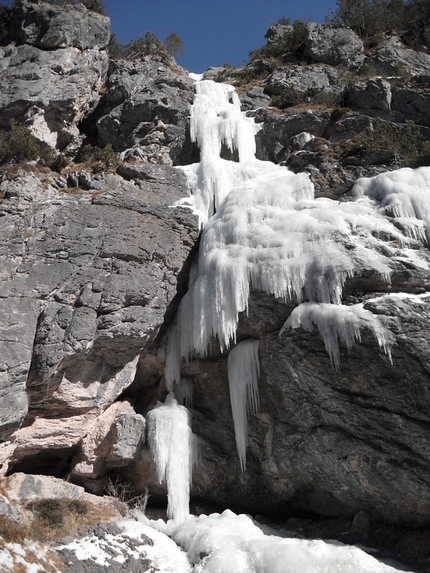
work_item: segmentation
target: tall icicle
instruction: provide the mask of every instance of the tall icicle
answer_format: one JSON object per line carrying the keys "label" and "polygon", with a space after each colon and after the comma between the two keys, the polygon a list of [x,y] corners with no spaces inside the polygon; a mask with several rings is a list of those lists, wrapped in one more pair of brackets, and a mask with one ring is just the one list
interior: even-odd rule
{"label": "tall icicle", "polygon": [[248,415],[257,414],[259,407],[258,381],[260,373],[258,355],[258,340],[250,339],[237,344],[231,351],[228,358],[228,375],[231,405],[235,432],[236,443],[240,464],[242,471],[246,470],[246,455],[247,443]]}
{"label": "tall icicle", "polygon": [[154,456],[159,482],[166,481],[168,496],[168,505],[167,512],[168,518],[180,523],[186,520],[189,514],[189,504],[191,467],[190,463],[192,455],[193,441],[189,420],[189,413],[187,408],[179,405],[173,396],[169,395],[164,404],[157,405],[153,410],[149,411],[147,416],[149,444]]}

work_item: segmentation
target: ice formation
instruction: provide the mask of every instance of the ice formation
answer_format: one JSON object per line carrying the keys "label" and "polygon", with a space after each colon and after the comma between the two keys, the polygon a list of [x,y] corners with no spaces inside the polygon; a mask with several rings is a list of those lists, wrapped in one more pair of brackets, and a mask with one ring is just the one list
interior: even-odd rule
{"label": "ice formation", "polygon": [[[377,272],[388,284],[393,261],[410,251],[415,264],[427,265],[413,251],[418,233],[404,233],[376,208],[370,192],[365,191],[364,181],[357,187],[355,200],[340,202],[325,198],[315,199],[313,185],[306,174],[292,174],[287,168],[255,159],[252,147],[246,139],[255,129],[250,128],[250,119],[240,112],[233,88],[209,81],[200,81],[197,85],[198,94],[192,110],[193,136],[202,149],[202,162],[184,168],[191,182],[192,197],[187,200],[204,221],[216,210],[204,226],[197,269],[179,309],[176,324],[170,335],[166,374],[170,387],[180,381],[180,361],[193,355],[206,356],[212,338],[217,338],[222,351],[236,342],[236,331],[240,313],[247,312],[250,289],[259,289],[285,300],[340,304],[346,278],[364,270]],[[241,150],[238,162],[222,160],[220,154],[223,141],[231,148]],[[211,173],[206,176],[206,165]]]}
{"label": "ice formation", "polygon": [[327,542],[320,540],[306,540],[265,534],[248,516],[235,514],[227,509],[222,514],[202,515],[197,518],[193,518],[176,528],[171,535],[174,540],[187,551],[187,555],[191,563],[195,565],[193,571],[203,573],[331,573],[337,572],[348,573],[393,573],[398,570],[380,562],[357,547],[345,545],[338,542]]}
{"label": "ice formation", "polygon": [[360,178],[354,186],[353,192],[357,197],[368,196],[376,202],[380,211],[387,215],[392,214],[397,222],[409,236],[425,241],[430,242],[430,167],[422,167],[417,169],[404,168],[391,172],[385,173],[369,178]]}
{"label": "ice formation", "polygon": [[361,341],[360,331],[363,327],[371,330],[381,349],[391,358],[391,347],[394,340],[393,334],[381,323],[380,319],[371,312],[363,308],[363,304],[357,304],[352,306],[334,305],[323,303],[303,303],[294,309],[290,316],[283,326],[279,334],[281,336],[285,329],[290,328],[294,329],[300,327],[309,332],[312,331],[314,325],[316,325],[322,337],[333,367],[338,371],[340,366],[339,341],[344,342],[349,352],[356,340]]}
{"label": "ice formation", "polygon": [[149,444],[154,456],[159,482],[166,481],[168,496],[167,516],[177,522],[183,522],[189,515],[189,501],[191,470],[191,459],[193,448],[193,441],[189,418],[189,413],[186,407],[179,405],[172,395],[169,395],[164,404],[159,404],[152,410],[148,412],[147,419]]}
{"label": "ice formation", "polygon": [[[359,180],[350,199],[340,202],[325,198],[315,198],[313,185],[307,174],[294,174],[285,167],[255,159],[254,136],[260,128],[240,110],[240,103],[233,87],[198,78],[196,86],[196,97],[191,110],[191,138],[200,146],[200,163],[182,167],[188,177],[191,196],[179,202],[194,209],[203,227],[198,260],[191,273],[188,292],[181,301],[174,324],[169,333],[166,360],[166,382],[169,392],[175,392],[175,385],[181,384],[181,360],[206,356],[215,338],[223,352],[236,343],[236,334],[240,313],[247,312],[251,289],[258,289],[286,301],[293,300],[299,304],[285,326],[310,328],[316,323],[323,338],[334,367],[339,368],[339,341],[350,347],[360,336],[360,328],[369,327],[383,351],[390,353],[391,336],[378,319],[361,307],[342,307],[342,294],[345,281],[356,273],[373,272],[389,283],[394,261],[407,259],[412,264],[428,269],[428,261],[422,259],[416,248],[429,230],[429,192],[430,168],[416,171],[412,185],[406,185],[412,176],[410,170]],[[235,419],[235,431],[241,467],[245,467],[247,409],[248,391],[247,380],[256,380],[259,360],[253,362],[251,378],[243,370],[240,346],[233,350],[229,361],[232,372],[232,407]],[[184,400],[190,398],[190,389],[183,385],[178,387],[177,396]],[[222,158],[226,147],[237,161]]]}
{"label": "ice formation", "polygon": [[258,413],[259,404],[258,381],[260,372],[259,368],[258,351],[258,340],[249,339],[243,341],[234,347],[229,354],[228,361],[228,375],[231,405],[233,418],[236,442],[238,454],[242,471],[246,470],[247,429],[248,425],[247,420],[248,416]]}

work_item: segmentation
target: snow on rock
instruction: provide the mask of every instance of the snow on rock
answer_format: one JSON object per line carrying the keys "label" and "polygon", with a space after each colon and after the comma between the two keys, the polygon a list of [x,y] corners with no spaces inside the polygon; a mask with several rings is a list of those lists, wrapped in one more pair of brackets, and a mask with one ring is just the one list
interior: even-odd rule
{"label": "snow on rock", "polygon": [[363,308],[363,304],[358,304],[351,306],[335,305],[324,303],[303,303],[292,311],[290,316],[283,326],[279,334],[281,336],[284,331],[289,328],[294,329],[301,327],[308,332],[312,331],[314,325],[316,325],[323,339],[333,367],[338,371],[340,366],[339,341],[344,342],[349,352],[356,340],[361,341],[360,331],[363,327],[371,330],[381,349],[391,358],[390,348],[394,341],[394,335],[381,323],[380,319],[370,311]]}
{"label": "snow on rock", "polygon": [[173,396],[169,395],[164,404],[159,404],[152,410],[148,412],[147,419],[149,444],[154,456],[159,482],[166,481],[168,496],[167,516],[175,521],[182,522],[189,516],[189,502],[192,454],[193,448],[191,427],[190,429],[189,413],[186,407],[180,406]]}
{"label": "snow on rock", "polygon": [[236,444],[242,471],[246,470],[247,429],[248,429],[247,417],[257,413],[259,408],[258,377],[260,373],[258,355],[258,340],[249,339],[243,341],[234,347],[231,351],[228,358],[228,375],[231,405],[235,432]]}
{"label": "snow on rock", "polygon": [[131,519],[127,519],[112,523],[101,524],[90,534],[60,546],[56,548],[70,570],[89,571],[93,573],[103,573],[108,570],[114,573],[129,573],[133,571],[161,571],[165,573],[190,573],[191,567],[185,553],[166,535],[156,530],[145,523]]}
{"label": "snow on rock", "polygon": [[393,573],[396,569],[380,562],[360,549],[337,542],[328,542],[320,540],[306,540],[265,535],[249,517],[244,515],[236,515],[227,509],[221,514],[203,515],[185,522],[172,532],[172,538],[187,551],[188,558],[194,566],[194,573],[271,573],[332,573],[336,572],[349,573]]}
{"label": "snow on rock", "polygon": [[368,196],[375,201],[381,213],[394,216],[396,221],[407,235],[430,243],[430,167],[422,167],[417,169],[405,168],[390,172],[380,174],[374,177],[358,179],[352,191],[356,197]]}
{"label": "snow on rock", "polygon": [[0,569],[1,573],[35,573],[60,573],[64,570],[57,557],[53,554],[48,546],[43,546],[38,543],[26,541],[25,546],[19,543],[5,542],[0,545]]}

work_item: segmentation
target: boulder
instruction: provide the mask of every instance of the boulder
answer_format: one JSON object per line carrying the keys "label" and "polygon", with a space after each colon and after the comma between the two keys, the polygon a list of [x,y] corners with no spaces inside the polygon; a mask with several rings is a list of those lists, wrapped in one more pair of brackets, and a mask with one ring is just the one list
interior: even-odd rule
{"label": "boulder", "polygon": [[110,18],[87,9],[83,4],[77,4],[57,6],[50,3],[42,2],[35,3],[25,0],[14,6],[11,27],[11,37],[19,42],[47,50],[54,50],[60,48],[74,47],[83,50],[92,49],[99,50],[105,48],[110,40]]}
{"label": "boulder", "polygon": [[263,128],[256,134],[257,157],[264,160],[268,159],[277,162],[288,152],[291,138],[305,131],[314,136],[321,137],[330,123],[331,114],[328,110],[318,109],[313,110],[303,108],[285,109],[281,114],[272,113],[270,110],[260,109],[254,114],[257,122],[263,123]]}
{"label": "boulder", "polygon": [[409,85],[401,87],[397,86],[392,88],[392,108],[396,121],[400,122],[404,122],[408,120],[423,126],[430,127],[430,119],[428,111],[430,104],[430,87],[424,87],[420,89],[413,88]]}
{"label": "boulder", "polygon": [[281,42],[283,38],[286,34],[292,33],[293,27],[291,24],[275,23],[268,28],[265,34],[265,38],[267,39],[267,44],[275,44]]}
{"label": "boulder", "polygon": [[84,485],[88,491],[102,491],[106,481],[107,468],[116,468],[128,465],[135,459],[144,445],[146,424],[143,416],[136,414],[129,402],[125,401],[113,404],[97,418],[90,432],[84,436],[79,452],[74,459],[71,480]]}
{"label": "boulder", "polygon": [[359,110],[365,114],[373,110],[387,112],[391,112],[392,96],[391,86],[389,82],[381,78],[371,78],[366,81],[357,81],[352,83],[349,87],[347,98],[347,105],[355,110]]}
{"label": "boulder", "polygon": [[350,84],[345,100],[346,104],[354,110],[372,116],[377,116],[390,121],[401,123],[410,121],[423,126],[430,127],[430,120],[428,112],[430,97],[430,90],[426,84],[414,87],[409,83],[400,86],[396,81],[390,82],[379,77],[374,77],[367,80],[355,81]]}
{"label": "boulder", "polygon": [[248,91],[244,93],[240,94],[241,108],[243,110],[253,110],[257,109],[261,107],[269,107],[271,104],[271,99],[269,95],[265,93],[263,86],[255,86]]}
{"label": "boulder", "polygon": [[342,65],[350,67],[358,67],[364,60],[363,50],[364,46],[362,41],[355,32],[348,28],[330,25],[321,25],[314,22],[308,22],[305,27],[304,50],[304,55],[312,61],[328,64],[335,66]]}
{"label": "boulder", "polygon": [[9,519],[18,523],[22,522],[21,521],[21,517],[19,511],[5,496],[0,494],[0,516],[4,516]]}
{"label": "boulder", "polygon": [[82,498],[86,491],[81,487],[51,476],[26,474],[22,473],[16,473],[5,479],[3,483],[9,499],[18,502],[24,502],[37,501],[41,499],[68,499],[77,500]]}

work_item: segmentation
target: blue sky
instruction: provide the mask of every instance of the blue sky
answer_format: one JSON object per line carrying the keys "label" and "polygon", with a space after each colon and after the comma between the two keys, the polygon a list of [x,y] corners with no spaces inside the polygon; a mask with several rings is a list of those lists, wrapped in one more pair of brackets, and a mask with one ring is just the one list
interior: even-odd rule
{"label": "blue sky", "polygon": [[171,32],[176,32],[182,40],[185,46],[184,56],[177,59],[178,63],[190,71],[200,73],[210,66],[217,66],[226,63],[237,66],[247,59],[249,51],[265,44],[264,34],[272,21],[276,21],[283,15],[292,19],[312,20],[322,23],[331,10],[336,8],[336,0],[168,0],[105,0],[105,4],[112,23],[112,30],[117,36],[117,40],[124,43],[148,31],[155,33],[160,39],[164,39]]}
{"label": "blue sky", "polygon": [[[140,0],[105,0],[104,3],[111,18],[112,31],[116,34],[118,42],[126,43],[150,30],[163,40],[170,32],[176,32],[185,44],[185,52],[183,57],[178,58],[178,63],[190,71],[200,73],[210,66],[217,66],[227,63],[236,66],[240,65],[247,59],[249,51],[265,44],[264,34],[271,22],[278,20],[281,16],[308,21],[313,20],[323,24],[326,15],[336,8],[336,0]],[[11,5],[12,0],[3,0],[3,4]]]}

